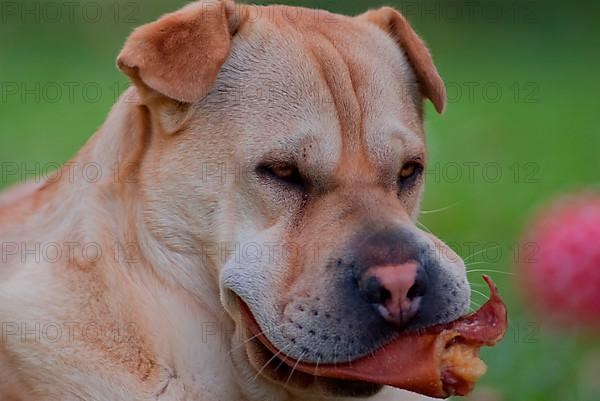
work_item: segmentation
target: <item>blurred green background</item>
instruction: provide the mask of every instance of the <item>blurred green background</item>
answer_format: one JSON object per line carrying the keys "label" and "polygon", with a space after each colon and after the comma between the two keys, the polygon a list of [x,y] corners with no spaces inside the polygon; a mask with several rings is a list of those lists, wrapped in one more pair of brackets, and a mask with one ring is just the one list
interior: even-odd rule
{"label": "blurred green background", "polygon": [[[588,187],[597,187],[600,180],[600,127],[598,123],[600,84],[600,2],[528,1],[285,1],[289,4],[323,8],[352,15],[379,5],[392,5],[402,10],[429,45],[448,88],[449,102],[445,115],[439,117],[428,104],[427,128],[431,163],[427,173],[428,184],[420,222],[450,244],[466,259],[471,270],[490,270],[508,301],[511,313],[511,329],[500,346],[482,351],[491,368],[473,398],[482,400],[565,401],[599,400],[600,388],[600,347],[595,337],[575,332],[560,332],[539,323],[524,307],[517,290],[518,261],[524,259],[524,244],[516,242],[530,215],[540,204],[562,193]],[[2,1],[0,8],[0,161],[31,165],[64,162],[72,156],[103,121],[109,109],[128,82],[113,65],[125,37],[135,27],[185,3],[179,0],[49,2],[51,1]],[[0,188],[20,180],[18,176],[2,177]],[[483,294],[473,293],[474,307],[484,302]],[[478,271],[468,273],[472,283],[480,283]],[[484,287],[473,286],[474,290],[488,293]]]}

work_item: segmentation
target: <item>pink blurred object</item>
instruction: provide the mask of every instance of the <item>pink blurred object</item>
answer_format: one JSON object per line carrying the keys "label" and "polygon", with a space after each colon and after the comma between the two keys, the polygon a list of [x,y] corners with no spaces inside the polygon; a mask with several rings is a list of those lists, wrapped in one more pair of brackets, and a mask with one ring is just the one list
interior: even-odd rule
{"label": "pink blurred object", "polygon": [[596,330],[600,328],[600,192],[584,192],[564,197],[543,208],[526,231],[523,241],[533,246],[536,252],[519,261],[520,269],[518,276],[522,282],[522,286],[527,303],[546,321]]}

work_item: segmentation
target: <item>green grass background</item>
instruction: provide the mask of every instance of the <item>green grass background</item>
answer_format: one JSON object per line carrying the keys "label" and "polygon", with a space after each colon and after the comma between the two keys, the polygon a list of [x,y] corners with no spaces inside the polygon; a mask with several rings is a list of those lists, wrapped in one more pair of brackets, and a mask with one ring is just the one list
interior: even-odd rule
{"label": "green grass background", "polygon": [[[438,68],[448,84],[451,98],[446,114],[438,117],[429,104],[427,124],[431,166],[423,209],[447,209],[423,215],[419,221],[452,245],[472,264],[471,269],[491,269],[518,274],[513,247],[532,212],[551,197],[582,188],[597,187],[600,180],[600,129],[598,124],[600,83],[600,2],[515,1],[335,1],[291,1],[286,4],[315,6],[353,15],[378,5],[394,5],[405,10],[431,10],[426,15],[407,12],[407,16],[432,49]],[[117,94],[116,87],[124,88],[128,82],[114,67],[115,58],[128,33],[136,26],[186,2],[150,0],[136,2],[101,0],[93,3],[104,13],[98,22],[92,23],[95,8],[88,8],[88,22],[81,11],[88,1],[79,2],[72,21],[66,15],[52,23],[53,14],[36,22],[34,17],[0,14],[0,82],[35,88],[36,83],[49,91],[54,82],[64,88],[63,96],[54,103],[52,91],[37,100],[32,96],[10,95],[0,90],[0,162],[35,163],[58,163],[68,160],[86,141],[104,119]],[[539,324],[518,295],[515,275],[492,273],[510,305],[512,327],[502,345],[482,351],[490,367],[478,399],[520,401],[590,401],[600,399],[600,348],[595,336],[561,331]],[[95,98],[94,86],[103,89],[97,101],[86,101],[82,88],[88,84],[88,97]],[[63,85],[66,81],[80,84],[70,100]],[[47,7],[48,1],[25,1],[18,7]],[[471,178],[464,163],[478,163]],[[491,182],[497,165],[503,171],[497,182]],[[19,179],[12,177],[0,183],[3,188]],[[470,273],[471,282],[479,282],[479,273]],[[474,293],[473,300],[480,305],[485,299]],[[456,165],[461,167],[462,177],[455,179]],[[451,7],[463,14],[457,21]],[[466,14],[469,7],[475,7],[471,18]],[[472,241],[474,254],[465,249]],[[467,86],[475,85],[471,98]],[[498,19],[493,7],[503,13]],[[494,88],[501,88],[502,94],[497,96]],[[503,253],[498,259],[494,250]],[[476,254],[484,248],[490,252]]]}

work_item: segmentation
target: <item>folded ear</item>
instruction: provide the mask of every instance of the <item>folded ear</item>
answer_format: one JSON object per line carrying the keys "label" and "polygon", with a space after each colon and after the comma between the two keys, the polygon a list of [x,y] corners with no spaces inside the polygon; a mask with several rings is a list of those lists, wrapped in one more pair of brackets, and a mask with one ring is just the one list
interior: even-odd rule
{"label": "folded ear", "polygon": [[235,6],[231,0],[212,0],[195,2],[173,13],[165,15],[156,21],[137,28],[130,36],[117,59],[117,66],[129,76],[139,89],[149,88],[171,99],[185,103],[191,103],[204,97],[212,86],[222,65],[228,56],[232,34],[235,29],[233,15]]}
{"label": "folded ear", "polygon": [[387,33],[390,33],[404,51],[418,78],[423,95],[429,99],[434,105],[438,113],[442,113],[446,104],[446,92],[444,84],[434,64],[430,53],[426,46],[409,24],[403,15],[396,10],[390,7],[382,7],[381,9],[369,11],[357,17],[365,19],[378,26]]}

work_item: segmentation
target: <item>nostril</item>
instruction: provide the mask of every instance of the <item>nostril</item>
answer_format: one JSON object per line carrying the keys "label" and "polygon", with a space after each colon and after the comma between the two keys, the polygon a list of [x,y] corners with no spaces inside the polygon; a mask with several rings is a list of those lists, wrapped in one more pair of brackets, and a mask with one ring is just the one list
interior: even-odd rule
{"label": "nostril", "polygon": [[407,293],[407,297],[409,300],[413,300],[416,298],[424,296],[426,287],[424,286],[422,282],[417,281],[409,290]]}
{"label": "nostril", "polygon": [[409,300],[413,300],[416,298],[424,296],[426,292],[427,286],[426,282],[425,269],[421,268],[417,270],[417,272],[414,284],[410,288],[407,293],[407,297]]}
{"label": "nostril", "polygon": [[392,323],[403,324],[415,314],[420,304],[420,298],[425,292],[424,277],[419,264],[415,262],[408,262],[403,264],[378,266],[368,269],[358,283],[360,295],[366,301],[376,306],[382,317]]}
{"label": "nostril", "polygon": [[371,276],[359,281],[359,291],[364,300],[369,303],[376,304],[382,304],[391,298],[391,293],[381,283],[378,278],[374,276]]}

